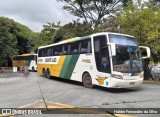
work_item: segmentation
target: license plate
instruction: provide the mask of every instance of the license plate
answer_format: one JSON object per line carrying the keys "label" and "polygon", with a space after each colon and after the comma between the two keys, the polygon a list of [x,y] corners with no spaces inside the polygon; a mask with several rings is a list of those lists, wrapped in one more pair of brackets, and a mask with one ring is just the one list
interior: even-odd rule
{"label": "license plate", "polygon": [[135,85],[135,82],[130,82],[130,85]]}
{"label": "license plate", "polygon": [[124,74],[123,75],[123,76],[128,77],[132,74],[126,73]]}

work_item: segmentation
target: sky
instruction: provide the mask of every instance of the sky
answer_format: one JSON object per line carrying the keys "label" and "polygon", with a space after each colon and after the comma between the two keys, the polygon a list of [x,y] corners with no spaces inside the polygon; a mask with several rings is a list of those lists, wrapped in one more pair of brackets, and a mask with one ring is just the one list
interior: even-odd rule
{"label": "sky", "polygon": [[0,0],[0,16],[8,17],[9,18],[15,20],[15,21],[27,26],[28,27],[33,31],[35,32],[39,32],[43,29],[43,25],[47,24],[47,22],[52,22],[56,23],[60,21],[62,26],[63,25],[66,24],[77,18],[71,15],[66,11],[62,9],[62,3],[58,2],[55,0]]}

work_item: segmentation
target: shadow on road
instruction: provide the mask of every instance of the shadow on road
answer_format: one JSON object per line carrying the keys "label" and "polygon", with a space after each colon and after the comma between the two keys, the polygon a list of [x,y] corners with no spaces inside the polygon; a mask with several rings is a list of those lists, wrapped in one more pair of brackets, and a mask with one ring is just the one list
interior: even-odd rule
{"label": "shadow on road", "polygon": [[[108,92],[113,93],[123,93],[134,92],[143,90],[141,86],[130,88],[109,88],[98,86],[94,86],[91,90],[93,89],[96,90]],[[80,82],[70,80],[57,77],[52,77],[49,79],[47,80],[51,80],[54,81],[52,80],[56,81],[66,83],[73,85],[81,86],[84,87],[82,83]],[[43,75],[42,77],[44,78]]]}
{"label": "shadow on road", "polygon": [[[53,80],[61,82],[70,84],[75,85],[82,86],[84,85],[80,82],[75,81],[67,79],[57,77],[53,77],[53,76],[49,79],[47,80],[52,80],[53,82]],[[44,75],[41,75],[44,79],[45,77],[42,76]],[[46,79],[47,79],[48,78],[46,78]]]}
{"label": "shadow on road", "polygon": [[103,91],[113,93],[124,93],[133,92],[140,91],[143,89],[139,86],[140,87],[126,88],[108,88],[97,86],[95,86],[94,89]]}

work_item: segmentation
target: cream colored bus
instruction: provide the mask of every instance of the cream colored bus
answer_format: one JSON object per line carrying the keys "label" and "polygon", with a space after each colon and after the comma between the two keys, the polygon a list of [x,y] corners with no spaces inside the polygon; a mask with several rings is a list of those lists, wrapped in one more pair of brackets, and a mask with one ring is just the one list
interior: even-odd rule
{"label": "cream colored bus", "polygon": [[18,69],[21,69],[26,66],[28,67],[28,70],[36,71],[37,69],[37,54],[23,54],[21,55],[17,55],[13,56],[12,61],[12,66],[14,67],[18,67]]}
{"label": "cream colored bus", "polygon": [[[142,46],[138,46],[134,37],[132,36],[123,34],[106,32],[101,32],[103,33],[98,33],[83,37],[78,37],[62,41],[58,43],[45,46],[39,47],[38,51],[37,72],[44,75],[45,77],[49,78],[52,76],[82,82],[84,86],[90,88],[96,85],[107,87],[119,88],[130,87],[134,87],[140,85],[143,81],[143,77],[142,58],[146,58],[150,57],[150,48]],[[146,52],[146,56],[144,57],[141,56],[141,49]]]}

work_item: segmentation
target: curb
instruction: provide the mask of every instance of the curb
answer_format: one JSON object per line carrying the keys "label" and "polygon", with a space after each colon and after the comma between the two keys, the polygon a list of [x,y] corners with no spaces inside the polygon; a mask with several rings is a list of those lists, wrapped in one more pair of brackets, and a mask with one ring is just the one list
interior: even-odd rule
{"label": "curb", "polygon": [[145,81],[144,79],[143,83],[146,84],[160,84],[160,81],[147,80]]}

